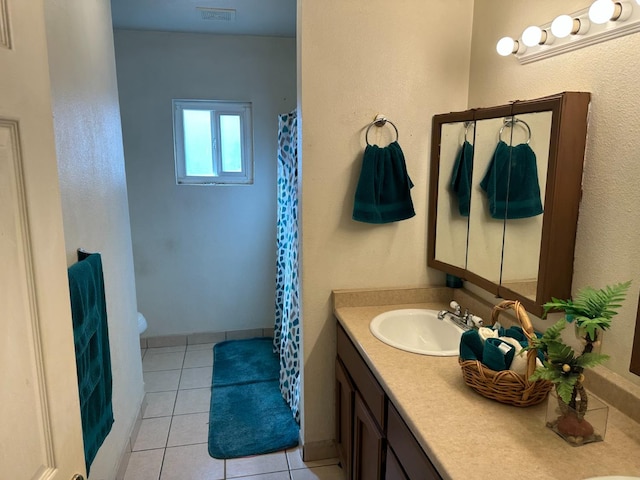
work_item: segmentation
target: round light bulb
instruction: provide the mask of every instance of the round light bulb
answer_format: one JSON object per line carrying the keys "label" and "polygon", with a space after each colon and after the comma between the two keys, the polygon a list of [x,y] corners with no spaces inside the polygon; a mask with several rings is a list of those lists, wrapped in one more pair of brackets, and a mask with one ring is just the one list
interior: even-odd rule
{"label": "round light bulb", "polygon": [[573,29],[574,20],[571,16],[567,15],[560,15],[554,19],[551,25],[551,31],[554,36],[558,38],[564,38],[570,35]]}
{"label": "round light bulb", "polygon": [[528,26],[524,31],[522,35],[522,41],[526,46],[531,47],[538,45],[541,41],[542,34],[542,30],[537,26]]}
{"label": "round light bulb", "polygon": [[602,24],[606,23],[611,20],[614,15],[615,11],[615,3],[611,0],[596,0],[589,9],[589,18],[593,23],[598,24]]}
{"label": "round light bulb", "polygon": [[503,37],[497,42],[496,49],[498,54],[502,56],[508,56],[514,53],[515,41],[512,37]]}

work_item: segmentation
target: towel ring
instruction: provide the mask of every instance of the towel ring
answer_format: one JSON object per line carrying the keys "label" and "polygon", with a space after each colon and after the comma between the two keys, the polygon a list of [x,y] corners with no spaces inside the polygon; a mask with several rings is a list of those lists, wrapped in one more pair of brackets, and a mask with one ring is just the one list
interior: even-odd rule
{"label": "towel ring", "polygon": [[368,140],[368,133],[372,126],[381,127],[388,123],[394,128],[396,136],[395,142],[397,142],[399,137],[398,130],[394,123],[389,120],[383,116],[378,116],[375,120],[368,125],[365,135],[366,145],[371,146]]}
{"label": "towel ring", "polygon": [[528,134],[528,137],[525,143],[529,144],[532,135],[531,130],[529,126],[525,121],[511,117],[511,119],[504,118],[503,124],[499,131],[499,140],[502,141],[502,133],[506,127],[512,128],[518,124],[521,124],[526,130]]}
{"label": "towel ring", "polygon": [[475,127],[475,123],[471,121],[465,121],[464,124],[465,125],[464,138],[465,141],[468,142],[468,138],[467,137],[470,125],[474,125],[474,129]]}

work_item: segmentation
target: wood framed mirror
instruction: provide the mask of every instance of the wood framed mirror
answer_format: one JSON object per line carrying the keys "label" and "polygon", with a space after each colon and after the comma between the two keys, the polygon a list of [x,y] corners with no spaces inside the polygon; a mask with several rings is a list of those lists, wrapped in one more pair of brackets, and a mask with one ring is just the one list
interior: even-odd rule
{"label": "wood framed mirror", "polygon": [[[538,316],[542,315],[542,305],[553,297],[570,298],[575,238],[580,198],[590,93],[581,92],[565,92],[535,100],[519,101],[506,105],[435,115],[433,119],[429,199],[428,266],[462,278],[501,298],[519,300],[528,311]],[[530,202],[537,194],[539,204]]]}

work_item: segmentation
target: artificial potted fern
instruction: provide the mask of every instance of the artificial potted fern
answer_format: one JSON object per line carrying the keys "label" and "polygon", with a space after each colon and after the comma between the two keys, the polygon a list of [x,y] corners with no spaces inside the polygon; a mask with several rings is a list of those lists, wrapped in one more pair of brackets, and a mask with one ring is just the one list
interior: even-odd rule
{"label": "artificial potted fern", "polygon": [[[554,298],[544,305],[544,317],[551,311],[563,311],[565,316],[555,324],[548,328],[541,337],[534,341],[528,348],[537,348],[543,352],[545,359],[542,366],[535,370],[530,380],[544,379],[554,383],[558,407],[550,405],[547,416],[548,426],[574,446],[603,439],[604,429],[595,428],[585,417],[589,409],[589,398],[584,386],[584,370],[606,362],[609,356],[594,352],[594,347],[598,345],[604,331],[610,328],[612,319],[624,300],[631,281],[626,281],[597,290],[591,287],[586,287],[577,292],[573,299],[562,300]],[[576,331],[582,344],[582,352],[577,353],[562,341],[561,334],[567,323],[575,322]]]}

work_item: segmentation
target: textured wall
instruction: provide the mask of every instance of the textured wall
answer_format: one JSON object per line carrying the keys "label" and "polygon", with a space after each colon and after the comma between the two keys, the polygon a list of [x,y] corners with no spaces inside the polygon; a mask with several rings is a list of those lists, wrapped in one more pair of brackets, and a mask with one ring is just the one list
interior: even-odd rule
{"label": "textured wall", "polygon": [[[469,0],[426,2],[415,0],[354,2],[301,0],[298,5],[299,104],[302,110],[302,265],[304,375],[303,434],[306,444],[333,439],[333,399],[335,344],[335,321],[331,315],[331,289],[435,284],[444,282],[442,274],[426,268],[427,196],[431,120],[432,114],[467,108],[469,55],[473,2]],[[365,129],[377,113],[384,113],[399,129],[399,142],[405,154],[409,173],[415,185],[412,192],[416,215],[413,219],[386,225],[372,225],[354,222],[351,218],[355,189],[365,142]],[[371,142],[385,145],[389,140],[389,127],[370,135]]]}
{"label": "textured wall", "polygon": [[120,455],[127,442],[143,396],[143,389],[136,312],[136,299],[125,176],[109,0],[98,0],[90,2],[52,1],[45,1],[54,120],[66,250],[69,264],[76,262],[76,249],[80,247],[101,253],[103,261],[113,376],[113,403],[115,423],[92,465],[91,478],[114,478]]}
{"label": "textured wall", "polygon": [[630,279],[635,281],[624,305],[603,342],[603,352],[612,356],[607,366],[613,371],[640,385],[640,378],[628,372],[640,281],[640,256],[637,251],[640,235],[640,191],[636,183],[640,175],[640,164],[637,160],[640,143],[638,128],[640,117],[640,86],[637,81],[640,71],[637,54],[640,43],[640,35],[635,34],[526,65],[520,65],[515,58],[497,56],[494,45],[504,34],[517,38],[527,25],[547,23],[561,13],[571,13],[588,6],[588,1],[559,2],[548,0],[533,2],[522,0],[476,0],[475,6],[469,102],[471,107],[505,103],[511,100],[535,98],[563,91],[587,91],[592,93],[583,183],[583,193],[578,224],[574,271],[573,290],[589,285],[596,288]]}
{"label": "textured wall", "polygon": [[[136,278],[139,309],[148,320],[147,336],[260,328],[273,326],[275,281],[277,115],[295,109],[295,39],[289,38],[222,36],[157,32],[115,31],[116,49]],[[255,184],[247,186],[177,186],[175,182],[171,98],[232,100],[253,102]]]}

